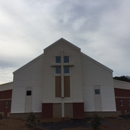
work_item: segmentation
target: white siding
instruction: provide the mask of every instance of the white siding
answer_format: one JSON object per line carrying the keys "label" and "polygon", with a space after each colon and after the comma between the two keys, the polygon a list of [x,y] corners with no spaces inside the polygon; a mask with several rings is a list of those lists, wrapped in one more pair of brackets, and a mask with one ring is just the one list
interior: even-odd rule
{"label": "white siding", "polygon": [[[12,98],[12,104],[11,113],[21,113],[25,112],[25,103],[26,91],[26,87],[32,87],[32,99],[33,97],[32,106],[32,111],[35,112],[41,112],[42,97],[42,91],[41,93],[43,86],[43,55],[40,56],[32,61],[15,72],[14,73],[14,82]],[[36,94],[38,95],[35,95]]]}
{"label": "white siding", "polygon": [[78,49],[68,43],[67,43],[64,41],[59,41],[61,42],[57,43],[50,48],[45,49],[44,54],[45,58],[44,59],[44,79],[43,83],[44,83],[43,97],[43,101],[44,103],[48,102],[52,102],[54,103],[59,102],[59,103],[61,102],[61,98],[55,98],[55,79],[54,79],[56,74],[55,73],[55,67],[51,67],[51,65],[55,64],[55,56],[59,56],[61,53],[62,51],[64,54],[64,56],[69,56],[70,58],[70,63],[71,63],[75,66],[71,67],[70,68],[70,73],[69,75],[71,80],[70,82],[71,96],[68,98],[64,98],[64,102],[83,102],[82,86],[82,82],[81,59],[81,54],[80,49]]}
{"label": "white siding", "polygon": [[43,87],[33,87],[32,100],[32,108],[33,112],[42,112],[42,103],[43,93],[42,95],[43,91]]}
{"label": "white siding", "polygon": [[[66,41],[64,40],[60,40],[44,50],[44,56],[43,54],[15,72],[14,73],[14,82],[12,100],[12,104],[11,113],[24,113],[25,111],[25,103],[26,91],[26,87],[32,87],[32,111],[35,112],[41,112],[42,110],[42,103],[61,103],[63,99],[64,101],[65,102],[84,102],[84,108],[85,112],[90,111],[95,111],[94,89],[94,85],[100,86],[102,111],[116,111],[115,102],[114,90],[113,83],[112,74],[112,70],[106,67],[94,60],[82,53],[81,53],[79,48],[74,46]],[[55,62],[55,56],[57,56],[61,54],[62,51],[64,55],[65,56],[69,56],[70,58],[70,62],[74,66],[70,67],[70,74],[68,74],[70,77],[70,84],[71,96],[67,98],[61,99],[63,98],[56,98],[55,95],[55,67],[51,67]]]}
{"label": "white siding", "polygon": [[84,103],[84,110],[85,112],[90,111],[95,111],[94,97],[93,86],[86,86],[88,85],[85,86],[84,84],[83,89]]}
{"label": "white siding", "polygon": [[114,88],[113,85],[112,71],[108,68],[104,66],[87,56],[83,54],[82,57],[82,64],[83,68],[82,70],[83,76],[84,100],[85,107],[85,111],[95,111],[94,98],[94,91],[93,86],[98,85],[100,86],[101,90],[101,97],[102,111],[116,111],[115,102]]}
{"label": "white siding", "polygon": [[12,98],[11,113],[24,113],[25,111],[25,103],[26,89],[25,87],[21,87],[13,89]]}
{"label": "white siding", "polygon": [[116,111],[115,100],[115,96],[113,86],[101,86],[101,90],[102,104],[102,110],[105,111]]}

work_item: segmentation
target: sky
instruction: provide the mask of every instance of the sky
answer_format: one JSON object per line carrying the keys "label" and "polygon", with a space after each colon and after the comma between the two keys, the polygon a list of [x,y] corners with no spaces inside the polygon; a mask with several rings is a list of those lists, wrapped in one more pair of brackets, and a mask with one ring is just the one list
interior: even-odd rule
{"label": "sky", "polygon": [[119,76],[126,75],[130,76],[130,12],[130,0],[5,0],[7,1],[1,0],[0,3],[0,84],[13,81],[13,72],[43,53],[44,48],[45,48],[59,39],[63,38],[81,48],[82,52],[113,70],[113,76]]}

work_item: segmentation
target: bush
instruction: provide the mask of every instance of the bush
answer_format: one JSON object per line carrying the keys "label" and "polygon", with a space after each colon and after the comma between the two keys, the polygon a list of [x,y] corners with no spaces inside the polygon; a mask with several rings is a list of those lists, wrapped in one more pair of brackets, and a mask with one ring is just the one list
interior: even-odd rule
{"label": "bush", "polygon": [[3,116],[0,112],[0,120],[4,119],[3,118]]}
{"label": "bush", "polygon": [[101,118],[96,114],[95,113],[91,121],[91,127],[95,130],[100,130],[101,120]]}
{"label": "bush", "polygon": [[36,127],[35,118],[36,118],[34,114],[33,113],[32,111],[25,120],[25,124],[30,130]]}
{"label": "bush", "polygon": [[129,118],[130,118],[130,108],[129,106],[126,113],[126,117]]}

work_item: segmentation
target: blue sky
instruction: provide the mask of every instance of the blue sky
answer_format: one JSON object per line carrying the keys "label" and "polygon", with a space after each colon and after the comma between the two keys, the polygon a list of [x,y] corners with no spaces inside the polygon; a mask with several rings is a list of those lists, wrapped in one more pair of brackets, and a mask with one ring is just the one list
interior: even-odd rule
{"label": "blue sky", "polygon": [[0,1],[0,84],[7,82],[13,81],[13,72],[36,57],[42,53],[44,48],[45,48],[62,37],[81,48],[81,51],[91,57],[110,68],[113,70],[113,76],[130,75],[130,62],[129,58],[130,54],[130,14],[130,1],[128,0],[77,0],[10,0]]}

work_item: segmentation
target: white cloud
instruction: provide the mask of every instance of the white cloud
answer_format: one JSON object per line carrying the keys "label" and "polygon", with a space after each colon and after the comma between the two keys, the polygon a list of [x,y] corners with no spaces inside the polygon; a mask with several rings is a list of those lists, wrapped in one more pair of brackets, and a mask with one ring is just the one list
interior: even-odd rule
{"label": "white cloud", "polygon": [[8,68],[4,67],[6,68],[0,68],[0,84],[2,84],[8,82],[12,82],[13,80],[13,76],[12,72],[15,70],[9,67]]}

